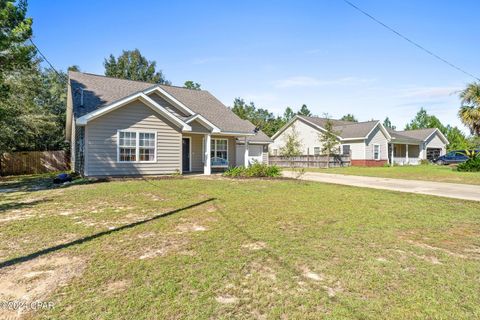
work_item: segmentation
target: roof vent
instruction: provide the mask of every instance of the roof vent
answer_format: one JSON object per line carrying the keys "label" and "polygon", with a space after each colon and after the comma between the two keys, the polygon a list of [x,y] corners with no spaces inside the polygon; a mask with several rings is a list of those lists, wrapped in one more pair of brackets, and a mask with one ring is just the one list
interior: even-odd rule
{"label": "roof vent", "polygon": [[83,107],[84,105],[84,89],[82,88],[80,88],[80,106]]}

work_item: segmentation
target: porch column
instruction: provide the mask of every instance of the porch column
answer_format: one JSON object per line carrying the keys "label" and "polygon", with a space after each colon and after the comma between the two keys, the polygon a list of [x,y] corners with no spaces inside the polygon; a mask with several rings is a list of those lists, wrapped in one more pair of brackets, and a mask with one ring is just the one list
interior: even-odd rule
{"label": "porch column", "polygon": [[247,167],[249,166],[249,149],[248,138],[249,137],[245,136],[245,142],[244,159],[244,166]]}
{"label": "porch column", "polygon": [[394,164],[394,145],[395,144],[391,143],[391,166],[395,165]]}
{"label": "porch column", "polygon": [[210,175],[211,173],[211,134],[207,134],[205,137],[205,145],[204,164],[204,174],[206,175]]}
{"label": "porch column", "polygon": [[409,145],[407,143],[406,146],[406,162],[408,165],[409,161],[409,152],[408,154],[409,149]]}

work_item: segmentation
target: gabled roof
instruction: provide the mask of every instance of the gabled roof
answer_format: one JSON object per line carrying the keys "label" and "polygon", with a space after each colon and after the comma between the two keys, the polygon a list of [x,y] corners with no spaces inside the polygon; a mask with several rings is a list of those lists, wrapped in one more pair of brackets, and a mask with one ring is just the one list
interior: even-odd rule
{"label": "gabled roof", "polygon": [[[238,133],[253,134],[255,126],[249,122],[241,119],[206,90],[195,90],[172,86],[162,85],[157,85],[149,83],[115,78],[85,73],[69,71],[69,76],[72,92],[72,109],[73,115],[77,118],[121,100],[129,96],[142,92],[150,92],[156,88],[160,89],[190,110],[195,114],[199,114],[224,133]],[[81,105],[81,92],[83,89],[83,105]],[[183,121],[192,114],[186,114],[185,118],[181,119]]]}
{"label": "gabled roof", "polygon": [[438,133],[439,137],[447,144],[449,143],[445,136],[441,132],[438,128],[427,128],[425,129],[409,130],[399,131],[389,130],[389,134],[390,133],[394,141],[408,142],[415,143],[420,143],[425,141],[429,139],[433,134]]}
{"label": "gabled roof", "polygon": [[282,132],[292,124],[295,120],[299,119],[314,126],[321,131],[325,131],[325,127],[328,120],[332,121],[333,127],[333,131],[337,132],[337,137],[341,140],[366,139],[369,135],[375,128],[375,127],[379,126],[384,133],[388,140],[390,137],[388,131],[384,128],[378,120],[375,120],[363,122],[356,122],[332,119],[323,118],[319,117],[310,117],[297,115],[292,119],[283,127],[276,133],[271,137],[274,139]]}

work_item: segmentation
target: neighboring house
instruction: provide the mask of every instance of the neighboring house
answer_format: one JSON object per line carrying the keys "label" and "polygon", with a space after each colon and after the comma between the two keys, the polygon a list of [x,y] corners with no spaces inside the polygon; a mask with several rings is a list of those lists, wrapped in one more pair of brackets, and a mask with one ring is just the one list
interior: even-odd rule
{"label": "neighboring house", "polygon": [[[339,142],[339,154],[351,154],[351,164],[359,166],[380,166],[393,162],[399,164],[419,164],[421,159],[431,159],[440,154],[444,154],[448,141],[438,129],[431,129],[404,131],[389,131],[377,120],[362,122],[355,122],[331,119],[333,129]],[[320,155],[322,147],[318,137],[325,131],[325,125],[328,119],[317,117],[309,117],[297,115],[276,133],[272,137],[273,141],[268,148],[271,155],[281,155],[281,149],[285,146],[286,137],[295,131],[301,143],[303,155]]]}
{"label": "neighboring house", "polygon": [[[213,170],[221,170],[231,166],[250,164],[255,160],[268,158],[266,145],[272,141],[263,132],[255,130],[255,126],[249,122],[240,118],[207,91],[199,90],[120,79],[78,72],[69,72],[69,82],[67,98],[67,114],[66,131],[67,139],[71,141],[71,154],[72,170],[86,176],[110,176],[155,175],[191,172],[202,172],[209,175]],[[260,145],[262,153],[257,153]]]}

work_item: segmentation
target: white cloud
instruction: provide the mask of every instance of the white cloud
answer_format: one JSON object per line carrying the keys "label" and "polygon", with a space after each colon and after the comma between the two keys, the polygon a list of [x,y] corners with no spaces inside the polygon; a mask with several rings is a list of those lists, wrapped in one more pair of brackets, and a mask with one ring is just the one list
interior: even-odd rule
{"label": "white cloud", "polygon": [[274,82],[274,86],[278,88],[303,87],[317,87],[321,86],[342,85],[356,85],[371,82],[375,79],[365,79],[353,77],[346,77],[335,79],[326,80],[322,80],[315,78],[307,76],[295,76],[284,79],[278,80]]}
{"label": "white cloud", "polygon": [[462,90],[462,86],[439,86],[435,87],[418,87],[403,89],[400,94],[398,98],[415,99],[425,99],[429,100],[431,99],[448,98],[457,95],[460,90]]}

